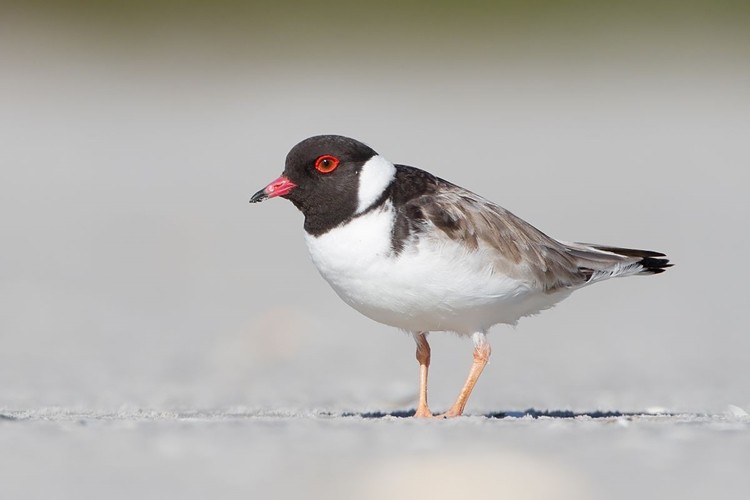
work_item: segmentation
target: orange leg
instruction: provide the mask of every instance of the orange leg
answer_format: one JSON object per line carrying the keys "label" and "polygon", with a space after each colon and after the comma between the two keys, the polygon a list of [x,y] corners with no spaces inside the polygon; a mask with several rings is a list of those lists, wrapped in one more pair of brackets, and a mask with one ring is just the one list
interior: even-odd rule
{"label": "orange leg", "polygon": [[447,412],[441,415],[443,417],[453,417],[462,415],[468,399],[491,354],[491,348],[483,332],[478,332],[473,335],[474,347],[473,358],[474,360],[467,379],[456,401]]}
{"label": "orange leg", "polygon": [[426,338],[426,333],[422,332],[412,334],[417,344],[416,353],[416,358],[420,366],[420,376],[419,399],[418,407],[414,416],[417,417],[431,417],[433,416],[428,406],[427,399],[427,389],[428,371],[430,362],[431,350]]}

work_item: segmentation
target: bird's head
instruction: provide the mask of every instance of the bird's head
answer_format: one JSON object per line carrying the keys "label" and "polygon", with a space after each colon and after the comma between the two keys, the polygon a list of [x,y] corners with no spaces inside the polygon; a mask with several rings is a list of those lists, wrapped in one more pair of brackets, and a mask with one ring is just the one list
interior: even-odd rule
{"label": "bird's head", "polygon": [[322,135],[308,138],[293,147],[288,154],[282,175],[252,196],[249,202],[256,203],[275,197],[288,198],[306,216],[306,227],[310,219],[324,219],[326,225],[334,224],[365,210],[378,200],[395,176],[395,167],[376,153],[372,148],[354,139],[336,135]]}

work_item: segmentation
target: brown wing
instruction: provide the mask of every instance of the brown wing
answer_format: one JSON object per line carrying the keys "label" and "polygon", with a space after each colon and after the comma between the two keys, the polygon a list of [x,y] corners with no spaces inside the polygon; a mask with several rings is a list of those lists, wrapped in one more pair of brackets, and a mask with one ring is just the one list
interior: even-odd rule
{"label": "brown wing", "polygon": [[413,167],[397,165],[399,182],[395,184],[390,197],[398,210],[392,236],[392,247],[397,254],[404,248],[406,241],[423,237],[443,237],[462,242],[474,251],[485,250],[491,255],[493,270],[516,279],[528,281],[548,291],[579,286],[585,283],[616,276],[659,273],[671,265],[663,254],[656,252],[577,243],[566,243],[553,239],[505,209],[471,192]]}
{"label": "brown wing", "polygon": [[579,267],[576,257],[570,254],[566,246],[543,233],[505,209],[457,186],[450,185],[433,193],[421,196],[411,201],[422,213],[425,218],[449,238],[461,241],[473,250],[488,249],[494,257],[493,266],[495,270],[511,277],[536,283],[549,291],[583,284],[592,276],[592,270]]}

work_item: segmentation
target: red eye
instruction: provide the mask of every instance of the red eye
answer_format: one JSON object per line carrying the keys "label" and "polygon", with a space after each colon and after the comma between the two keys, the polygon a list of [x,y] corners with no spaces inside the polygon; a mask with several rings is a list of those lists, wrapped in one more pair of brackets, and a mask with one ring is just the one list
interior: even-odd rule
{"label": "red eye", "polygon": [[318,157],[315,163],[315,168],[320,172],[325,174],[329,173],[333,171],[338,167],[339,163],[339,159],[333,156],[329,155],[325,155]]}

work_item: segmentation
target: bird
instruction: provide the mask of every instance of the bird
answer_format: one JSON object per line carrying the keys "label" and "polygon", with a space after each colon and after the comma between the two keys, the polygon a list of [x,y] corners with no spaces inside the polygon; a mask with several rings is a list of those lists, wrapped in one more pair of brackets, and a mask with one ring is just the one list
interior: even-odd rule
{"label": "bird", "polygon": [[[251,204],[278,197],[291,201],[304,216],[304,236],[312,262],[340,299],[371,320],[411,333],[416,343],[416,358],[419,365],[419,392],[415,417],[456,417],[463,414],[471,393],[492,353],[487,331],[496,324],[515,325],[520,318],[536,314],[557,304],[576,290],[615,277],[660,274],[672,265],[663,253],[587,243],[572,243],[554,239],[500,206],[468,190],[415,167],[392,163],[363,142],[340,135],[317,135],[301,141],[287,153],[283,174],[250,197]],[[473,340],[473,361],[467,378],[454,404],[444,413],[434,416],[428,404],[427,391],[431,351],[427,335],[432,332],[453,332]]]}

